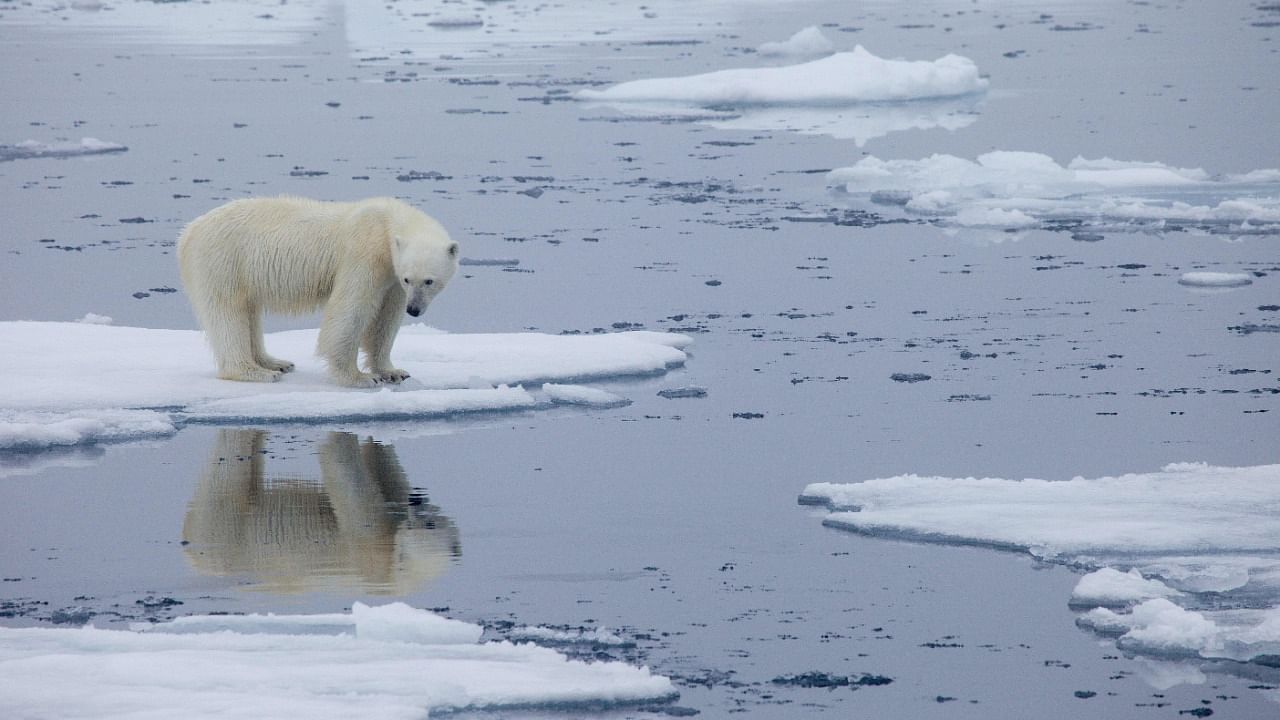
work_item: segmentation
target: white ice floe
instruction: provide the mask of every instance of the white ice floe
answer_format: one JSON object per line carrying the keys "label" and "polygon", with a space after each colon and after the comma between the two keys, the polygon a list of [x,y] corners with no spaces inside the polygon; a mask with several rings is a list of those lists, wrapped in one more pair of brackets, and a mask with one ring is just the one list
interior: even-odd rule
{"label": "white ice floe", "polygon": [[351,614],[190,618],[141,630],[38,628],[0,628],[0,664],[5,670],[5,682],[0,684],[0,716],[29,718],[42,717],[241,719],[272,717],[407,719],[460,709],[596,707],[673,699],[677,694],[669,680],[646,669],[615,662],[579,662],[537,645],[479,641],[481,628],[397,603],[374,608],[355,603]]}
{"label": "white ice floe", "polygon": [[1230,288],[1250,285],[1253,281],[1251,276],[1247,273],[1235,273],[1202,271],[1184,272],[1179,278],[1178,283],[1186,286],[1214,288]]}
{"label": "white ice floe", "polygon": [[782,56],[787,57],[819,56],[832,53],[835,49],[834,45],[821,31],[817,26],[809,26],[797,32],[785,41],[772,41],[763,43],[756,49],[761,56],[772,57]]}
{"label": "white ice floe", "polygon": [[1280,173],[1272,169],[1215,177],[1200,169],[1178,168],[1161,163],[1078,158],[1062,166],[1048,156],[1035,152],[994,151],[970,160],[940,153],[920,160],[883,160],[873,156],[827,174],[828,185],[855,200],[882,207],[899,204],[907,214],[937,218],[944,223],[1022,227],[1057,220],[1081,220],[1094,223],[1147,225],[1157,223],[1237,225],[1244,232],[1260,230],[1252,225],[1272,226],[1280,223]]}
{"label": "white ice floe", "polygon": [[667,102],[699,106],[788,105],[846,105],[863,102],[905,101],[959,96],[979,92],[987,88],[987,80],[980,77],[976,65],[968,58],[950,54],[933,61],[888,60],[876,56],[859,46],[854,50],[803,63],[780,67],[729,69],[692,76],[635,80],[599,90],[589,89],[578,92],[579,99],[604,102]]}
{"label": "white ice floe", "polygon": [[[850,484],[814,483],[805,488],[800,501],[830,507],[823,524],[868,534],[932,542],[979,545],[1027,552],[1041,559],[1079,567],[1108,569],[1083,578],[1073,595],[1072,605],[1120,605],[1144,600],[1145,614],[1126,615],[1109,610],[1090,613],[1090,628],[1127,636],[1130,647],[1170,654],[1175,644],[1184,653],[1244,660],[1279,652],[1280,613],[1280,464],[1233,468],[1178,462],[1155,472],[1059,481],[900,476]],[[1194,608],[1203,593],[1214,593],[1214,605],[1247,604],[1255,609],[1178,614],[1167,608]],[[1202,620],[1214,626],[1209,630],[1185,630]],[[1148,629],[1129,635],[1138,625]],[[1149,618],[1153,608],[1166,609]]]}
{"label": "white ice floe", "polygon": [[577,385],[545,383],[541,388],[552,402],[562,404],[585,405],[599,407],[616,407],[626,405],[630,403],[628,399],[607,391],[586,386]]}
{"label": "white ice floe", "polygon": [[44,143],[33,140],[29,140],[10,145],[0,144],[0,162],[36,158],[62,158],[122,152],[128,150],[126,146],[89,137],[84,137],[78,142],[62,142]]}
{"label": "white ice floe", "polygon": [[277,383],[240,383],[216,379],[212,357],[199,331],[150,329],[78,323],[0,322],[0,436],[0,450],[24,449],[165,434],[184,422],[357,420],[426,417],[465,412],[534,408],[536,399],[520,385],[550,382],[580,382],[617,376],[659,374],[684,363],[688,336],[644,331],[592,335],[500,334],[448,334],[418,324],[401,329],[392,358],[413,376],[399,387],[364,391],[334,386],[314,352],[317,330],[277,332],[266,337],[268,351],[296,362],[298,369]]}

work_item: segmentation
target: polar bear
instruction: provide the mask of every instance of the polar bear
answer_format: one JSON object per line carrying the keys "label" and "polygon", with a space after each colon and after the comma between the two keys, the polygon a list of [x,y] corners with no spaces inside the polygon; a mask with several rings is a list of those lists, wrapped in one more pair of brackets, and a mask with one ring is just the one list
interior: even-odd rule
{"label": "polar bear", "polygon": [[[358,387],[400,382],[410,375],[392,365],[389,354],[398,330],[401,311],[417,318],[450,280],[458,267],[458,245],[436,220],[394,198],[375,198],[352,202],[324,202],[294,196],[235,200],[198,217],[183,230],[176,247],[183,284],[215,355],[220,378],[244,381],[273,381],[295,368],[293,363],[272,357],[265,351],[261,321],[263,311],[300,314],[325,306],[316,353],[326,359],[331,375],[341,384]],[[357,367],[358,350],[365,351],[367,373]]]}

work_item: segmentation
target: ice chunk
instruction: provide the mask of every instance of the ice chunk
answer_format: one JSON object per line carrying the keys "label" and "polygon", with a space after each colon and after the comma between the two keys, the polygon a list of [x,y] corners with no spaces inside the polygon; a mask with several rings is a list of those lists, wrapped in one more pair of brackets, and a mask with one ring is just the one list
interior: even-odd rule
{"label": "ice chunk", "polygon": [[1252,277],[1246,273],[1238,273],[1196,271],[1183,273],[1179,278],[1179,284],[1196,287],[1223,288],[1239,287],[1252,284]]}
{"label": "ice chunk", "polygon": [[596,388],[578,385],[545,383],[542,387],[543,391],[553,403],[566,404],[585,405],[599,407],[616,407],[630,404],[630,400],[621,396]]}
{"label": "ice chunk", "polygon": [[1172,597],[1182,594],[1157,580],[1146,579],[1139,571],[1132,569],[1127,572],[1121,572],[1113,568],[1105,567],[1081,578],[1072,593],[1070,603],[1077,606],[1122,606],[1153,598],[1163,598]]}
{"label": "ice chunk", "polygon": [[797,32],[785,41],[772,41],[761,44],[756,51],[761,55],[771,57],[780,56],[812,56],[825,55],[834,51],[834,45],[825,36],[817,26],[809,26]]}
{"label": "ice chunk", "polygon": [[7,717],[78,717],[113,718],[164,717],[238,719],[293,716],[312,718],[420,718],[437,711],[460,709],[490,710],[587,705],[594,707],[670,699],[677,695],[668,679],[620,662],[577,662],[547,648],[503,642],[477,643],[482,628],[400,604],[372,608],[356,603],[350,614],[192,617],[140,630],[0,628],[0,662],[5,668],[5,682],[0,685],[0,715]]}
{"label": "ice chunk", "polygon": [[87,324],[110,325],[113,323],[113,317],[101,315],[89,312],[75,322]]}
{"label": "ice chunk", "polygon": [[674,102],[705,106],[782,105],[843,105],[862,102],[902,101],[959,96],[979,92],[987,87],[987,80],[980,77],[976,65],[968,58],[950,54],[933,61],[885,60],[858,46],[853,51],[838,53],[825,58],[783,67],[732,69],[685,77],[646,79],[626,82],[601,90],[588,89],[578,92],[579,99],[610,102]]}
{"label": "ice chunk", "polygon": [[633,644],[618,635],[603,628],[579,629],[564,630],[538,626],[521,626],[511,630],[507,635],[511,640],[524,640],[553,645],[570,645],[581,644],[615,646],[620,647]]}
{"label": "ice chunk", "polygon": [[338,387],[329,380],[321,360],[314,356],[316,329],[269,334],[265,342],[272,353],[294,360],[299,368],[278,383],[241,383],[218,380],[201,332],[151,329],[78,323],[0,322],[0,424],[0,448],[28,448],[170,433],[175,422],[286,421],[423,417],[462,412],[527,409],[536,402],[519,384],[580,381],[630,375],[655,375],[684,363],[688,336],[647,331],[584,335],[508,334],[449,334],[417,324],[402,328],[393,352],[394,360],[414,377],[397,388],[365,391]]}

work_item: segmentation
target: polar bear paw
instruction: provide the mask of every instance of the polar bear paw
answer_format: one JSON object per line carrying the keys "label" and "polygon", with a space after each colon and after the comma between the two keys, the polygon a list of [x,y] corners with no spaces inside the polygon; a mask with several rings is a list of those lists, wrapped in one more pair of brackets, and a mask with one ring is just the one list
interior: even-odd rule
{"label": "polar bear paw", "polygon": [[283,371],[271,369],[258,366],[240,366],[224,369],[219,374],[220,378],[229,380],[247,382],[276,382],[282,377]]}
{"label": "polar bear paw", "polygon": [[396,368],[383,369],[375,370],[371,373],[379,383],[393,384],[397,384],[402,382],[410,377],[409,373],[403,370]]}

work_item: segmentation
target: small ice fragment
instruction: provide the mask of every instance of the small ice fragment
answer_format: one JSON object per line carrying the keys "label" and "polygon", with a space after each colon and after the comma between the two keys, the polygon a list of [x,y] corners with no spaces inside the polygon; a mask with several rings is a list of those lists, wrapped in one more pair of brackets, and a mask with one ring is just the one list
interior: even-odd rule
{"label": "small ice fragment", "polygon": [[931,376],[923,373],[895,373],[891,375],[891,380],[897,382],[910,383],[914,383],[931,380]]}
{"label": "small ice fragment", "polygon": [[630,400],[607,391],[580,385],[545,383],[541,388],[554,403],[565,404],[585,405],[597,407],[616,407],[630,404]]}
{"label": "small ice fragment", "polygon": [[1200,271],[1182,273],[1177,283],[1185,286],[1221,288],[1239,287],[1249,285],[1253,282],[1251,276],[1246,273],[1235,273]]}
{"label": "small ice fragment", "polygon": [[86,324],[103,325],[111,325],[114,321],[110,316],[100,315],[91,312],[86,314],[81,318],[75,322]]}
{"label": "small ice fragment", "polygon": [[1093,606],[1114,607],[1159,597],[1174,597],[1182,594],[1159,581],[1144,578],[1142,574],[1135,569],[1125,573],[1110,567],[1105,567],[1081,578],[1071,595],[1070,606]]}

